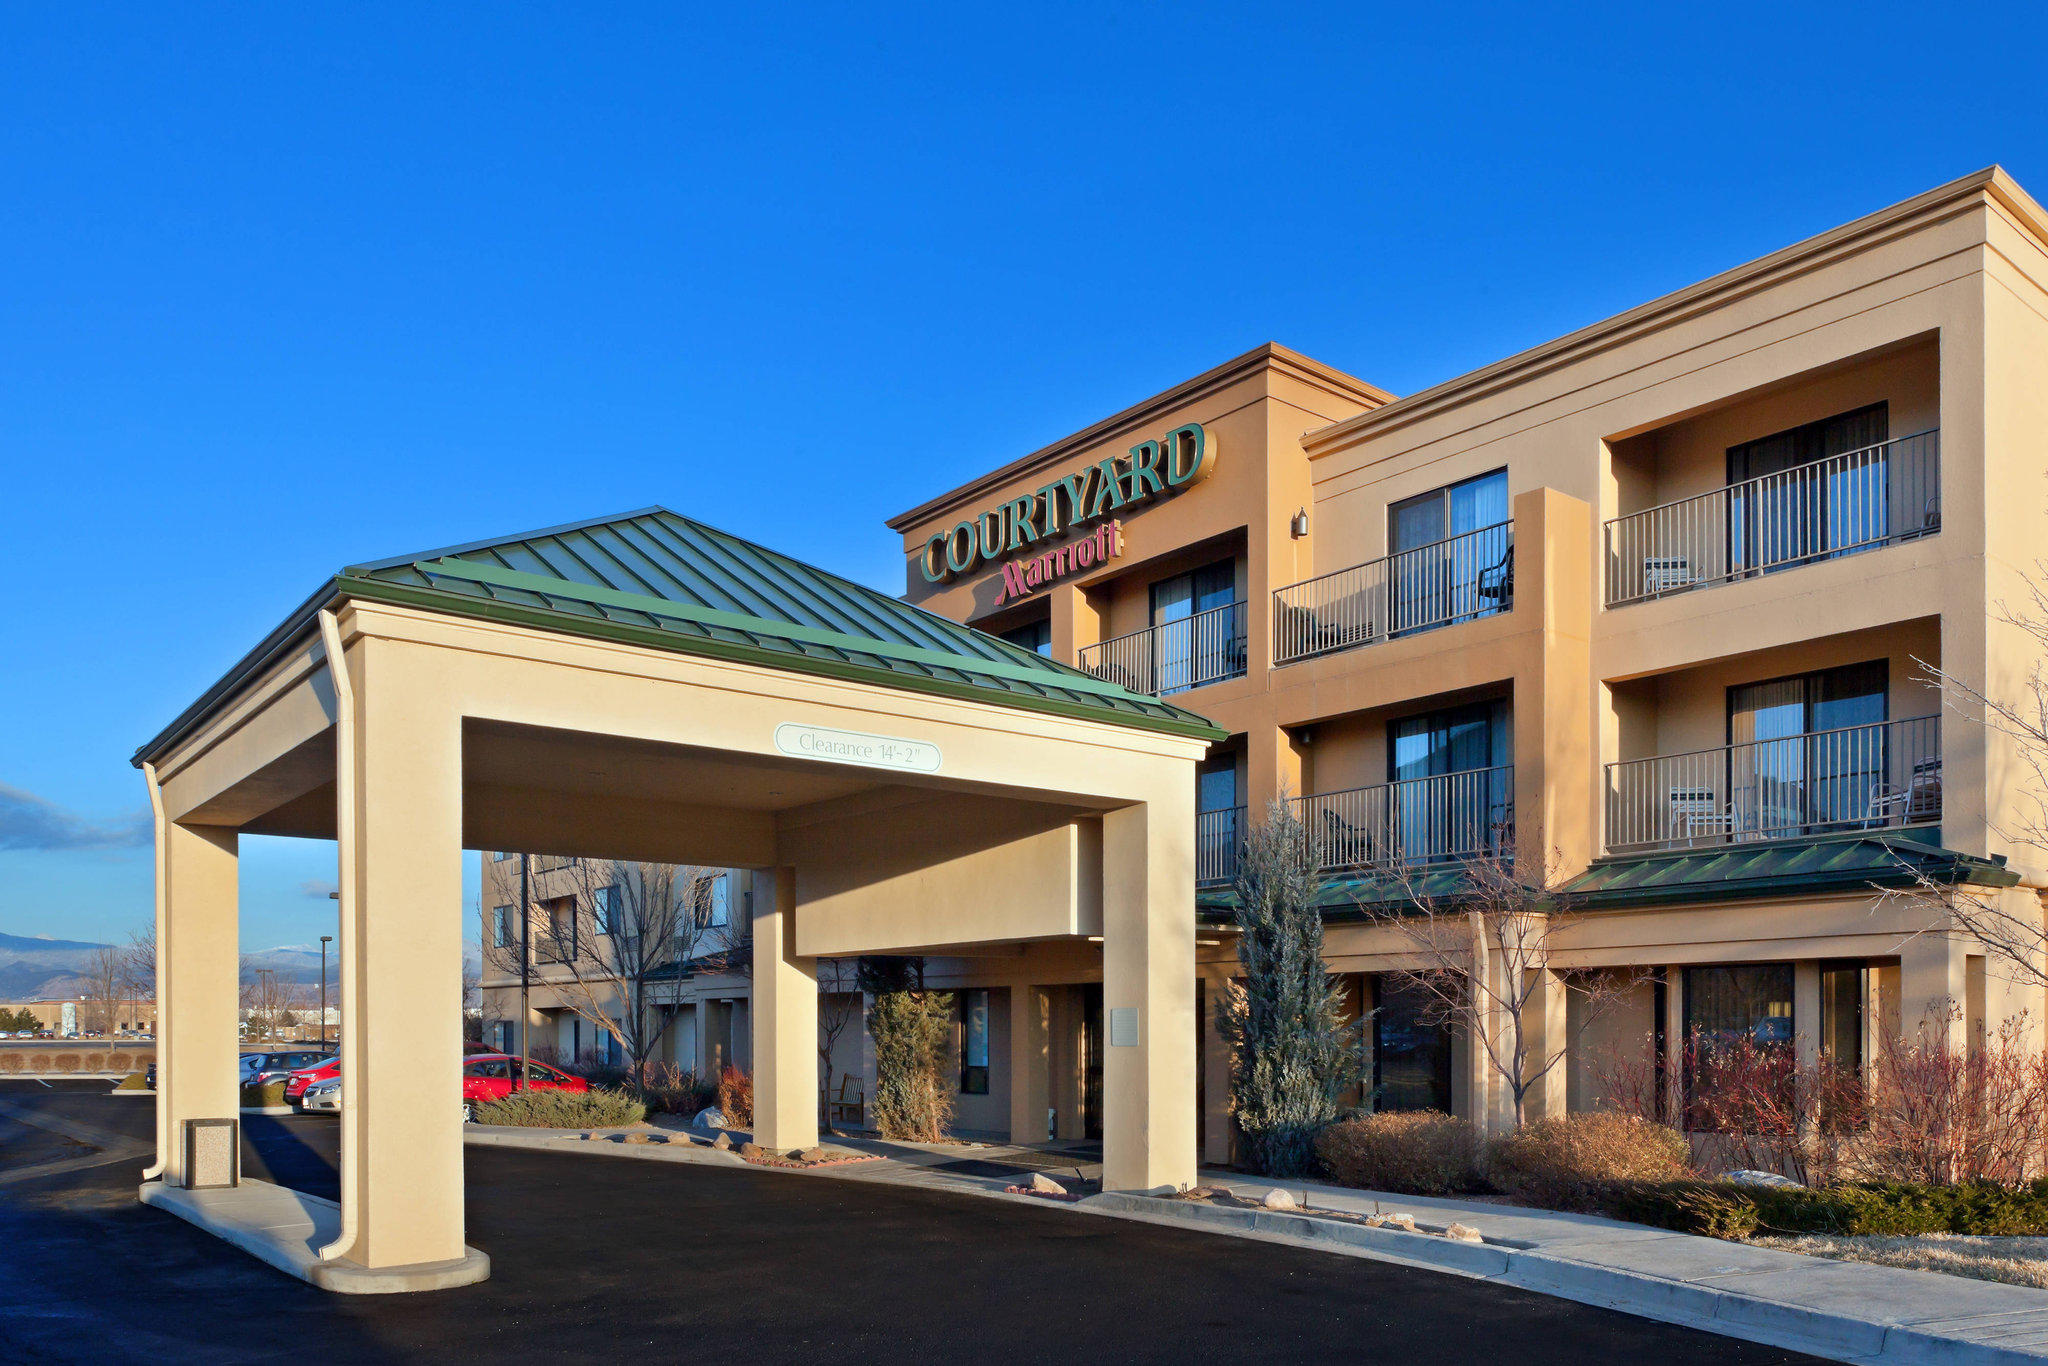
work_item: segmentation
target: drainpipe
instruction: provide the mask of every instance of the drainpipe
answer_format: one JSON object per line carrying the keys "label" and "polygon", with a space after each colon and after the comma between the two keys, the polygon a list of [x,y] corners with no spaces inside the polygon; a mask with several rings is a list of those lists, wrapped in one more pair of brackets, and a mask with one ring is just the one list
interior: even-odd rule
{"label": "drainpipe", "polygon": [[142,766],[148,790],[154,823],[155,862],[154,932],[155,944],[153,969],[156,979],[152,993],[158,1004],[155,1039],[159,1088],[155,1101],[156,1159],[142,1174],[143,1181],[159,1179],[165,1171],[168,1151],[168,1123],[162,1086],[168,1080],[167,1049],[169,1038],[169,1011],[165,1006],[163,988],[163,955],[166,949],[166,829],[161,791],[154,764],[146,761]]}
{"label": "drainpipe", "polygon": [[321,1260],[334,1260],[352,1249],[357,1237],[357,1201],[362,1119],[361,1096],[366,1080],[356,1062],[353,1039],[360,1022],[353,1017],[357,999],[359,899],[356,883],[357,824],[356,817],[356,774],[357,726],[355,700],[336,619],[331,610],[320,610],[319,625],[337,708],[337,800],[338,892],[340,929],[339,976],[344,1018],[338,1041],[340,1068],[344,1083],[341,1089],[340,1232],[335,1241],[319,1249]]}

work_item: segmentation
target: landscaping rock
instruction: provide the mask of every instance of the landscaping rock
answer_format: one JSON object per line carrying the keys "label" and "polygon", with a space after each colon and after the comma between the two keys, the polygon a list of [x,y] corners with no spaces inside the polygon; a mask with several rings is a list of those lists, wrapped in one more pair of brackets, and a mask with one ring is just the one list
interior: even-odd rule
{"label": "landscaping rock", "polygon": [[1040,1172],[1033,1172],[1027,1184],[1028,1189],[1034,1193],[1052,1195],[1063,1195],[1067,1193],[1065,1187],[1060,1183]]}
{"label": "landscaping rock", "polygon": [[1275,1210],[1297,1210],[1299,1206],[1295,1198],[1288,1192],[1279,1188],[1274,1188],[1265,1195],[1262,1202],[1264,1208]]}
{"label": "landscaping rock", "polygon": [[644,1132],[630,1132],[622,1136],[622,1142],[629,1144],[648,1144],[651,1140],[651,1136]]}
{"label": "landscaping rock", "polygon": [[728,1127],[721,1111],[714,1107],[708,1107],[694,1115],[690,1122],[694,1127],[710,1130],[722,1130]]}
{"label": "landscaping rock", "polygon": [[1803,1188],[1799,1182],[1775,1173],[1751,1169],[1742,1169],[1722,1173],[1722,1179],[1731,1183],[1743,1186],[1775,1188]]}
{"label": "landscaping rock", "polygon": [[1205,1200],[1212,1199],[1220,1193],[1216,1188],[1204,1186],[1196,1186],[1182,1192],[1182,1198],[1192,1200]]}
{"label": "landscaping rock", "polygon": [[793,1154],[797,1160],[807,1163],[817,1163],[829,1160],[829,1154],[821,1147],[815,1146]]}
{"label": "landscaping rock", "polygon": [[1478,1230],[1460,1222],[1454,1222],[1444,1230],[1444,1237],[1459,1241],[1476,1244],[1485,1241]]}
{"label": "landscaping rock", "polygon": [[1418,1232],[1414,1219],[1410,1215],[1403,1213],[1373,1215],[1365,1221],[1369,1227],[1401,1229],[1410,1232]]}
{"label": "landscaping rock", "polygon": [[710,1146],[721,1151],[731,1149],[733,1145],[729,1135],[721,1130]]}
{"label": "landscaping rock", "polygon": [[756,1143],[749,1141],[740,1145],[738,1152],[743,1158],[752,1159],[765,1155],[765,1151]]}

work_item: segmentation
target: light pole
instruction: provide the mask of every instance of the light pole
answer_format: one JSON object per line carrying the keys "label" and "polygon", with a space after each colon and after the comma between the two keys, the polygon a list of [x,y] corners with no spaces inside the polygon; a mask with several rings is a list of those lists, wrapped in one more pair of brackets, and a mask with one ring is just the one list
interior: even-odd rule
{"label": "light pole", "polygon": [[530,855],[522,852],[520,856],[521,865],[520,924],[520,971],[521,975],[519,1032],[521,1052],[517,1090],[527,1090],[527,1077],[530,1067],[529,1039],[530,1009],[530,963],[529,940],[531,915],[530,878]]}
{"label": "light pole", "polygon": [[320,997],[320,1029],[321,1043],[324,1050],[328,1042],[326,1024],[327,998],[327,947],[334,937],[330,935],[321,935],[320,939],[322,959]]}

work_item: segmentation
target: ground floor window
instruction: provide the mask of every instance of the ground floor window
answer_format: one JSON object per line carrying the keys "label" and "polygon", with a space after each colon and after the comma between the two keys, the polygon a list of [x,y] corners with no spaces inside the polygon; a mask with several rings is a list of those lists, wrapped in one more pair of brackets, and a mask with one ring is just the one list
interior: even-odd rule
{"label": "ground floor window", "polygon": [[959,993],[961,1017],[961,1067],[959,1089],[962,1094],[985,1095],[989,1093],[989,992],[985,989],[971,989]]}
{"label": "ground floor window", "polygon": [[1864,1006],[1867,986],[1865,965],[1861,963],[1831,963],[1823,965],[1820,976],[1821,998],[1820,1047],[1822,1054],[1843,1068],[1861,1069],[1864,1055]]}
{"label": "ground floor window", "polygon": [[1726,1046],[1745,1040],[1761,1045],[1790,1043],[1794,1033],[1792,964],[1776,963],[1686,968],[1684,974],[1684,1013],[1686,1038],[1710,1046]]}
{"label": "ground floor window", "polygon": [[1374,1017],[1374,1108],[1379,1111],[1452,1110],[1452,1056],[1450,1032],[1436,1017],[1435,998],[1423,985],[1384,975],[1378,979],[1377,1008]]}

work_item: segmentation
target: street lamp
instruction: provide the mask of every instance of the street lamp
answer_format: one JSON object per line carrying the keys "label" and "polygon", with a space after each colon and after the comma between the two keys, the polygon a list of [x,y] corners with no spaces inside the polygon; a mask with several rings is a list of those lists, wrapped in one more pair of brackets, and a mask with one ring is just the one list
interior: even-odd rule
{"label": "street lamp", "polygon": [[335,936],[323,934],[320,938],[322,960],[320,996],[320,1025],[321,1043],[324,1050],[328,1042],[326,1023],[327,1001],[327,946]]}

